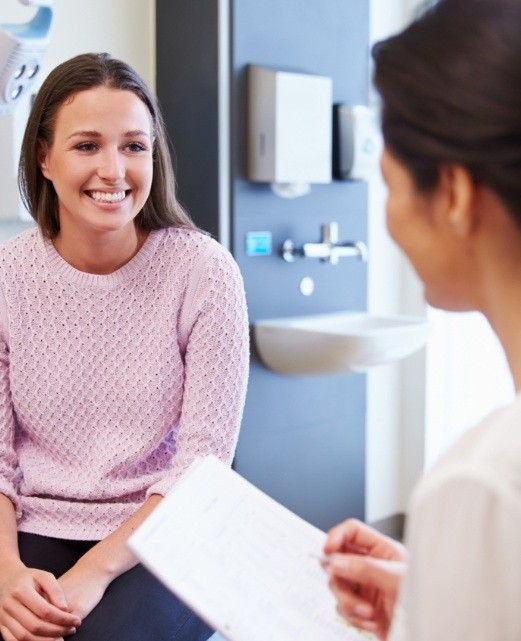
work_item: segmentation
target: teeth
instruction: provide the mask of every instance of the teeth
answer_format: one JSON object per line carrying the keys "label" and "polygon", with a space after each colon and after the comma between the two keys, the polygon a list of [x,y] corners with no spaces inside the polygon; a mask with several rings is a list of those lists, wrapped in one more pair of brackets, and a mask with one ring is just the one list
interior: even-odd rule
{"label": "teeth", "polygon": [[96,201],[101,202],[112,203],[122,201],[125,197],[125,191],[122,191],[111,193],[97,191],[89,192],[90,197]]}

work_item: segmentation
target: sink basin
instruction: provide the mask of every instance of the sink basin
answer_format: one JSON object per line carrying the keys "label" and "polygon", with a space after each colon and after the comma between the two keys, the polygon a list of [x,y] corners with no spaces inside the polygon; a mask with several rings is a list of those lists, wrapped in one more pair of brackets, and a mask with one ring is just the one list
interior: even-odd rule
{"label": "sink basin", "polygon": [[254,339],[262,362],[269,368],[282,374],[295,375],[310,375],[365,371],[369,368],[400,360],[420,349],[427,342],[428,324],[424,318],[405,316],[376,316],[365,313],[344,311],[332,313],[261,320],[254,323]]}

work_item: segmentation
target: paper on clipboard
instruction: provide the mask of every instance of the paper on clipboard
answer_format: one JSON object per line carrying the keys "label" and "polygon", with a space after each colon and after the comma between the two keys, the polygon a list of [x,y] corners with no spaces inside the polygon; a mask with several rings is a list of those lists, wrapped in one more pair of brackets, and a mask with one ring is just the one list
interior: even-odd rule
{"label": "paper on clipboard", "polygon": [[346,624],[336,613],[334,599],[327,586],[328,578],[315,557],[321,554],[326,535],[266,495],[213,456],[195,461],[182,479],[131,537],[128,545],[145,566],[207,623],[231,641],[359,641],[366,636]]}

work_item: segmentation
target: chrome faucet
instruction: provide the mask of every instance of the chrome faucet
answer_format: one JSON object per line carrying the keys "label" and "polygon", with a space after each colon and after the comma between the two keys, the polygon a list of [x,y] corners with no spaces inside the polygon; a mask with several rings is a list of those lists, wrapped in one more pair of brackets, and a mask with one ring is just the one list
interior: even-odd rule
{"label": "chrome faucet", "polygon": [[357,257],[361,260],[366,261],[368,257],[368,250],[366,244],[360,241],[352,241],[338,242],[338,222],[332,222],[322,226],[322,240],[318,243],[305,243],[301,245],[296,245],[291,239],[287,239],[282,246],[282,256],[286,262],[294,262],[297,257],[310,258],[317,258],[335,265],[338,264],[340,258],[349,257]]}

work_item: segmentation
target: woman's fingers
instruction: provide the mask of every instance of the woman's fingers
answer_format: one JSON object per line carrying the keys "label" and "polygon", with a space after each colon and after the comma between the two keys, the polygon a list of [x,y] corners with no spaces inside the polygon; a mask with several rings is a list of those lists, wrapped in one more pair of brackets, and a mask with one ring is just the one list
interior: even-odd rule
{"label": "woman's fingers", "polygon": [[38,571],[35,576],[36,579],[39,585],[40,590],[46,595],[47,601],[59,609],[66,611],[68,610],[68,605],[61,585],[53,574],[42,571]]}
{"label": "woman's fingers", "polygon": [[370,526],[356,519],[349,519],[330,529],[324,548],[324,553],[329,554],[336,552],[350,552],[364,555],[366,554],[387,559],[404,560],[405,556],[405,549],[401,544],[387,536],[382,534]]}
{"label": "woman's fingers", "polygon": [[5,605],[4,612],[10,618],[4,616],[4,620],[10,629],[20,629],[28,632],[36,638],[50,638],[54,639],[59,638],[66,634],[74,634],[76,627],[69,625],[57,625],[37,616],[23,604],[15,600]]}
{"label": "woman's fingers", "polygon": [[76,627],[82,623],[77,616],[69,612],[63,591],[56,578],[50,573],[30,569],[24,571],[21,576],[15,579],[12,586],[7,590],[2,602],[1,621],[6,630],[2,635],[5,641],[12,637],[17,641],[43,641],[61,639],[66,635],[74,634]]}
{"label": "woman's fingers", "polygon": [[379,623],[373,620],[369,619],[361,619],[354,616],[348,616],[343,613],[338,606],[337,609],[338,613],[344,618],[353,626],[371,633],[376,634],[379,629]]}
{"label": "woman's fingers", "polygon": [[374,609],[371,603],[361,597],[356,589],[353,585],[335,577],[332,577],[329,583],[329,587],[335,596],[339,607],[342,611],[343,616],[347,616],[350,620],[354,617],[358,617],[362,619],[371,619],[374,615]]}
{"label": "woman's fingers", "polygon": [[50,573],[38,571],[33,574],[34,585],[33,589],[28,589],[24,593],[19,595],[17,600],[41,620],[68,629],[81,624],[81,620],[75,615],[69,612],[67,603],[61,586],[55,577]]}
{"label": "woman's fingers", "polygon": [[396,592],[404,570],[403,564],[399,562],[389,561],[367,556],[344,554],[333,554],[326,568],[330,576],[343,579],[354,584],[359,584],[380,590],[385,594],[391,594]]}
{"label": "woman's fingers", "polygon": [[12,635],[9,631],[8,629],[3,626],[0,626],[0,633],[2,636],[1,638],[5,641],[18,641]]}
{"label": "woman's fingers", "polygon": [[328,536],[323,550],[327,554],[338,551],[358,550],[362,553],[366,553],[374,541],[373,531],[364,524],[356,519],[349,519],[334,527],[328,532]]}
{"label": "woman's fingers", "polygon": [[9,617],[4,617],[4,621],[5,625],[2,629],[2,633],[4,641],[63,641],[63,637],[62,633],[50,635],[39,635],[24,627],[19,620]]}

